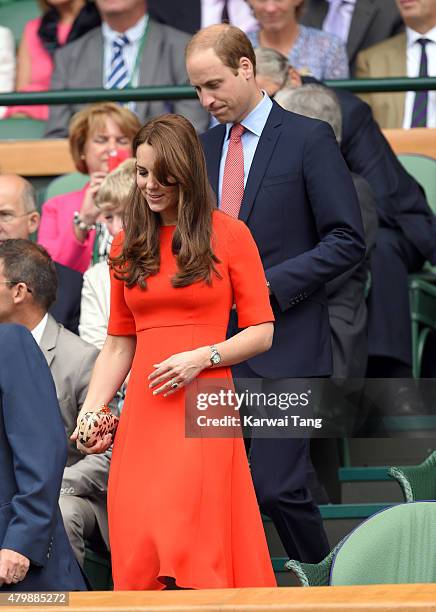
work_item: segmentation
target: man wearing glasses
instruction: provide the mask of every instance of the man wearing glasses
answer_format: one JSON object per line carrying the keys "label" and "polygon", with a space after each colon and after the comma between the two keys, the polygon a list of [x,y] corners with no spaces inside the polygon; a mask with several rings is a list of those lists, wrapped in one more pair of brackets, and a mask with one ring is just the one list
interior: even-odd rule
{"label": "man wearing glasses", "polygon": [[[28,239],[37,231],[40,221],[40,215],[36,208],[36,198],[33,186],[23,178],[17,175],[10,175],[6,174],[0,176],[0,240],[21,238]],[[56,300],[50,309],[50,312],[56,320],[69,330],[77,334],[80,314],[80,306],[82,283],[82,278],[81,274],[61,264],[55,263],[58,280],[58,289]]]}

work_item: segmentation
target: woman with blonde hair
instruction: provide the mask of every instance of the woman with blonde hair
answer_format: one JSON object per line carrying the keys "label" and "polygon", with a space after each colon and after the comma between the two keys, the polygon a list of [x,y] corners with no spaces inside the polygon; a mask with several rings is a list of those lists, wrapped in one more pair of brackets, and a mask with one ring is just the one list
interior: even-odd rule
{"label": "woman with blonde hair", "polygon": [[[110,280],[108,263],[106,259],[89,268],[84,274],[82,292],[80,314],[79,335],[86,341],[94,345],[101,350],[107,335],[107,328],[109,319],[110,303]],[[112,239],[122,230],[124,211],[128,203],[130,195],[135,184],[136,174],[136,162],[132,157],[123,162],[103,179],[95,200],[95,204],[100,212],[100,220],[106,227]]]}
{"label": "woman with blonde hair", "polygon": [[[137,166],[136,187],[125,213],[125,229],[114,241],[111,256],[111,310],[107,339],[97,361],[82,412],[96,411],[111,399],[131,367],[130,381],[114,444],[109,483],[108,506],[114,587],[119,590],[158,590],[175,587],[192,589],[276,586],[242,437],[218,437],[212,440],[204,430],[190,438],[185,432],[185,407],[199,395],[199,390],[212,383],[214,389],[231,386],[230,366],[269,349],[273,333],[273,318],[265,277],[257,247],[245,224],[217,210],[208,180],[202,147],[192,125],[181,115],[164,115],[147,123],[133,140]],[[237,310],[241,332],[226,341],[226,330],[233,303]],[[108,434],[84,452],[102,452],[113,442]]]}
{"label": "woman with blonde hair", "polygon": [[[44,246],[55,261],[84,273],[91,263],[96,235],[96,223],[100,212],[95,203],[95,198],[103,180],[114,165],[130,156],[133,137],[140,127],[139,120],[131,111],[114,103],[107,102],[88,106],[73,117],[69,127],[69,138],[72,157],[78,171],[89,175],[89,181],[83,189],[51,198],[42,206],[42,214],[38,237],[38,242]],[[106,257],[105,248],[96,243],[95,260]]]}

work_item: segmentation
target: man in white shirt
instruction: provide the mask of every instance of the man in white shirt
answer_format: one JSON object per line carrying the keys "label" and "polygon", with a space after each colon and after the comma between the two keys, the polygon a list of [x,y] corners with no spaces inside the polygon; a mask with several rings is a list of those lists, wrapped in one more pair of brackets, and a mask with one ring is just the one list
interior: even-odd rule
{"label": "man in white shirt", "polygon": [[224,22],[228,22],[238,27],[247,33],[258,29],[257,22],[247,1],[243,0],[186,0],[179,2],[172,0],[149,0],[148,3],[151,16],[161,22],[192,34],[205,27]]}
{"label": "man in white shirt", "polygon": [[396,5],[395,0],[305,0],[301,23],[304,25],[322,29],[339,37],[346,45],[350,66],[350,72],[354,75],[355,62],[358,52],[397,34],[403,30],[403,24]]}
{"label": "man in white shirt", "polygon": [[[188,83],[184,60],[184,53],[189,37],[186,33],[162,24],[148,17],[146,0],[95,0],[102,19],[102,25],[92,30],[77,40],[57,50],[55,54],[55,67],[50,88],[59,90],[89,88],[123,89],[138,86],[181,85]],[[153,117],[169,112],[175,112],[183,115],[192,122],[197,131],[205,130],[209,120],[208,115],[201,107],[197,100],[176,100],[172,102],[157,100],[135,102],[132,107],[142,122],[146,122]],[[51,107],[45,136],[54,138],[68,136],[68,124],[72,115],[84,106],[76,104],[65,104]]]}
{"label": "man in white shirt", "polygon": [[[27,327],[44,354],[54,380],[56,391],[67,438],[74,431],[78,414],[84,402],[98,350],[58,324],[48,311],[56,296],[57,281],[54,263],[43,247],[27,240],[9,238],[0,242],[0,323],[15,323]],[[77,560],[83,567],[85,552],[85,539],[100,543],[100,547],[108,546],[108,535],[106,501],[107,484],[111,451],[98,455],[81,455],[74,444],[69,440],[67,464],[64,470],[59,503],[66,531]]]}
{"label": "man in white shirt", "polygon": [[[360,78],[374,78],[404,76],[412,77],[425,76],[436,76],[436,0],[396,0],[402,17],[406,26],[406,32],[362,52],[358,55],[356,75]],[[363,98],[371,105],[375,119],[382,128],[436,127],[436,90],[426,92],[411,92],[366,94]]]}

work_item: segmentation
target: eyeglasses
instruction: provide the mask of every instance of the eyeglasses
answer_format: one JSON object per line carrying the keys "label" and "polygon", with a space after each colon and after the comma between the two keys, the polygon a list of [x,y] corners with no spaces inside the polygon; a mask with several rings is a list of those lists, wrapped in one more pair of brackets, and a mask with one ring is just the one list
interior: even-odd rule
{"label": "eyeglasses", "polygon": [[0,281],[1,284],[8,284],[13,286],[18,284],[21,283],[22,283],[26,285],[27,292],[32,293],[32,289],[28,287],[26,282],[25,281],[15,280],[7,280],[3,281]]}
{"label": "eyeglasses", "polygon": [[8,212],[2,211],[0,211],[0,223],[6,224],[10,224],[11,223],[17,218],[18,218],[31,214],[36,211],[34,208],[33,210],[20,214],[16,214]]}

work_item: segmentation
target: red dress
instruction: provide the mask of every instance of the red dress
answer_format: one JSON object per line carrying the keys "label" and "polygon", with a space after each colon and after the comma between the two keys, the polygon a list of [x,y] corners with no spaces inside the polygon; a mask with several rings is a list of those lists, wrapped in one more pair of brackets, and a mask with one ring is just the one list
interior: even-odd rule
{"label": "red dress", "polygon": [[[173,577],[179,587],[196,589],[246,587],[270,587],[276,585],[242,438],[185,438],[185,421],[184,388],[167,398],[152,395],[147,379],[155,364],[176,353],[225,341],[230,309],[236,303],[240,328],[273,320],[264,273],[257,249],[249,231],[243,223],[216,211],[213,216],[213,249],[220,261],[217,266],[222,278],[214,277],[211,285],[200,282],[181,288],[173,288],[170,281],[177,268],[171,249],[174,227],[166,226],[160,229],[161,260],[159,273],[147,279],[147,289],[127,288],[111,275],[111,310],[108,333],[112,335],[137,335],[137,346],[127,393],[114,446],[109,481],[108,501],[109,525],[114,585],[117,590],[164,589],[164,577]],[[230,367],[204,370],[199,377],[231,378]],[[114,252],[119,251],[122,236],[114,243]]]}

